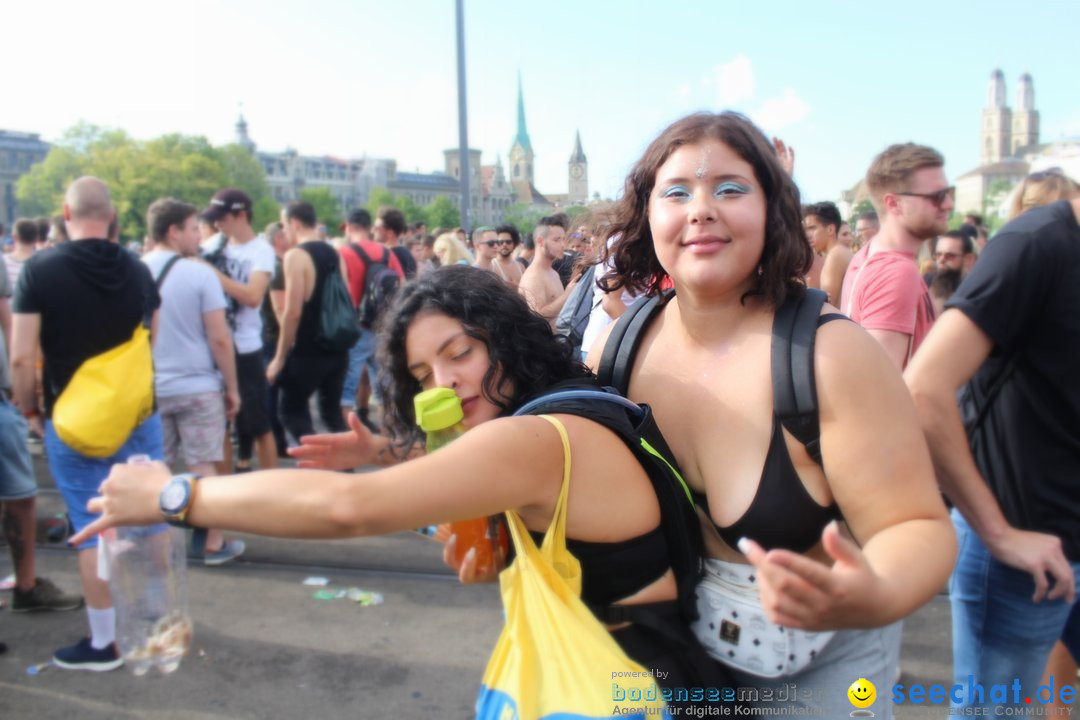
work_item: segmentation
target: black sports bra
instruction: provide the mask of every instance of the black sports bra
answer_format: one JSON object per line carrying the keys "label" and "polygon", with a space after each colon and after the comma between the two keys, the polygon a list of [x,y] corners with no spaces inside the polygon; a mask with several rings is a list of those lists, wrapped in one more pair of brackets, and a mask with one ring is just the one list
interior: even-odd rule
{"label": "black sports bra", "polygon": [[[823,529],[831,520],[841,518],[837,505],[821,506],[810,496],[796,472],[787,449],[781,423],[774,414],[772,436],[758,489],[748,509],[734,524],[725,527],[714,525],[722,539],[733,548],[741,537],[746,537],[755,541],[766,549],[782,548],[801,553],[815,546],[819,540]],[[708,512],[708,501],[705,495],[694,490],[695,500]]]}
{"label": "black sports bra", "polygon": [[[774,412],[771,438],[758,488],[748,510],[734,523],[726,528],[714,524],[724,542],[734,549],[739,539],[746,537],[753,540],[766,549],[781,548],[800,553],[805,552],[819,543],[822,530],[832,519],[843,519],[836,502],[822,507],[810,496],[797,473],[788,452],[781,422]],[[818,318],[818,327],[833,320],[848,318],[840,313],[829,313]],[[705,494],[694,491],[696,501],[708,514],[708,501]]]}
{"label": "black sports bra", "polygon": [[[667,544],[660,525],[653,530],[634,538],[617,542],[589,542],[567,538],[567,549],[580,561],[582,568],[582,601],[591,607],[602,608],[634,594],[663,576],[670,566]],[[529,531],[539,548],[545,534],[541,531]]]}

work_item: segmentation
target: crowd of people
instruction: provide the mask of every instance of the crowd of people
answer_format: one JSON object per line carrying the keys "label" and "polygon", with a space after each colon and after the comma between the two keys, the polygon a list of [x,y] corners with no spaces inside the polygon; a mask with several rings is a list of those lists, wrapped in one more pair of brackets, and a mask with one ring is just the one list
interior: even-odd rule
{"label": "crowd of people", "polygon": [[[583,600],[605,621],[611,606],[677,608],[664,633],[630,620],[606,623],[627,654],[677,686],[814,687],[834,701],[827,714],[847,715],[847,687],[858,676],[879,687],[879,717],[892,717],[888,688],[898,681],[902,621],[948,584],[952,603],[955,682],[1037,686],[1049,655],[1058,677],[1080,651],[1080,615],[1072,612],[1080,551],[1080,509],[1073,480],[1080,461],[1080,385],[1072,368],[1080,343],[1080,186],[1056,167],[1030,174],[1017,190],[1010,220],[991,240],[979,216],[948,229],[956,208],[940,152],[914,143],[890,145],[871,161],[866,180],[875,210],[845,220],[832,202],[803,205],[792,177],[793,152],[739,115],[700,113],[678,120],[656,138],[633,167],[619,200],[581,217],[546,216],[525,236],[513,225],[428,230],[392,208],[353,210],[332,239],[308,202],[293,202],[260,234],[251,227],[252,200],[239,189],[222,189],[204,210],[167,198],[151,205],[141,260],[119,246],[107,186],[83,177],[68,188],[61,223],[47,223],[53,249],[38,253],[39,222],[17,222],[18,251],[10,254],[12,395],[0,407],[17,436],[40,435],[72,518],[91,635],[53,658],[60,667],[105,670],[120,666],[108,586],[96,578],[96,533],[108,526],[180,519],[208,531],[200,552],[210,565],[242,555],[244,544],[221,530],[307,538],[371,535],[513,510],[537,537],[547,531],[561,493],[566,493],[568,546],[583,564]],[[512,417],[521,405],[559,385],[593,387],[614,323],[642,296],[661,300],[638,334],[622,392],[651,407],[698,508],[703,555],[697,612],[684,610],[673,557],[648,472],[600,422],[576,414]],[[151,316],[157,408],[109,458],[82,458],[56,435],[49,413],[79,363],[122,341]],[[794,434],[775,394],[775,333],[779,318],[818,294],[825,303],[813,329],[811,379],[785,378],[813,399],[813,432]],[[462,400],[468,434],[438,453],[422,457],[412,397],[430,387],[451,387]],[[44,609],[70,609],[82,602],[35,578],[26,528],[4,519],[19,582],[15,601],[36,592]],[[321,332],[336,276],[347,287],[358,340],[331,345]],[[33,517],[33,477],[0,488],[7,518]],[[741,626],[723,613],[729,598],[753,598],[762,626]],[[136,451],[191,472],[176,477],[166,464],[116,465]],[[184,507],[165,507],[163,490],[179,482],[187,488]],[[752,647],[771,629],[783,634],[784,649]],[[487,580],[468,558],[457,570],[463,581]],[[571,337],[562,316],[580,309],[583,326]],[[12,442],[5,465],[24,458],[25,443]],[[314,395],[325,434],[316,435],[309,402]],[[955,708],[984,704],[985,698],[953,697]],[[274,469],[287,454],[300,460],[297,469]]]}

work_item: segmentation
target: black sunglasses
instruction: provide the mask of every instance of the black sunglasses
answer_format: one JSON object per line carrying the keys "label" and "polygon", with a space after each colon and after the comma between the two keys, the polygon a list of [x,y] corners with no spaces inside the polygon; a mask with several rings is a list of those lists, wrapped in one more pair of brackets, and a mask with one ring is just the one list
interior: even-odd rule
{"label": "black sunglasses", "polygon": [[1034,182],[1041,182],[1051,177],[1064,177],[1064,173],[1061,167],[1053,167],[1045,170],[1032,173],[1027,176],[1027,180]]}
{"label": "black sunglasses", "polygon": [[511,239],[500,239],[494,242],[498,245],[508,245],[512,246],[516,243]]}
{"label": "black sunglasses", "polygon": [[475,244],[479,245],[483,245],[489,247],[496,247],[502,241],[496,240],[489,240],[487,241],[479,241]]}
{"label": "black sunglasses", "polygon": [[944,203],[947,198],[954,198],[955,194],[955,186],[950,186],[938,191],[930,193],[900,192],[892,193],[896,195],[916,197],[924,198],[931,201],[935,206],[939,207]]}

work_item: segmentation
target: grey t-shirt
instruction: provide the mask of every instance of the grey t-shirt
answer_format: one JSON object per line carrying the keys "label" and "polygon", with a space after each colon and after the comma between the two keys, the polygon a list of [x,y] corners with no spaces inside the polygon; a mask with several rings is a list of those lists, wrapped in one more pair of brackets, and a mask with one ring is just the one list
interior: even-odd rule
{"label": "grey t-shirt", "polygon": [[[158,397],[170,397],[220,391],[223,384],[211,352],[203,317],[206,312],[225,309],[225,296],[217,277],[211,269],[193,260],[182,259],[174,263],[159,291],[162,300],[153,352],[155,368],[155,389]],[[165,265],[176,253],[170,250],[155,250],[142,258],[156,281]]]}

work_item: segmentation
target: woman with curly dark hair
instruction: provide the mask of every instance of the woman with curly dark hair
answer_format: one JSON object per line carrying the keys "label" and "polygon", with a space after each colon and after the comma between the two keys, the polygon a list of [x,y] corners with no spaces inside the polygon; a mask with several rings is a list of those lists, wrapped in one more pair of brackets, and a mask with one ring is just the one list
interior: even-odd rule
{"label": "woman with curly dark hair", "polygon": [[[672,568],[678,561],[666,540],[657,493],[645,469],[619,436],[600,423],[581,414],[551,412],[556,422],[534,415],[511,416],[524,402],[555,386],[599,387],[564,338],[554,336],[547,320],[530,310],[523,298],[490,272],[466,266],[447,266],[404,285],[380,325],[384,421],[392,437],[374,436],[352,415],[352,432],[304,438],[304,446],[294,452],[303,469],[265,471],[199,480],[186,505],[187,523],[284,537],[327,538],[381,534],[514,510],[536,538],[549,528],[563,486],[564,468],[569,470],[566,527],[569,550],[582,562],[582,600],[604,621],[630,658],[658,672],[665,685],[682,688],[727,686],[726,675],[692,661],[687,648],[695,644],[685,625],[662,623],[663,630],[638,626],[634,612],[619,606],[656,606],[676,619],[677,580]],[[92,506],[105,514],[81,533],[88,536],[110,526],[161,522],[159,496],[171,478],[164,464],[116,466]],[[419,391],[437,387],[452,388],[462,401],[466,433],[438,452],[398,463],[419,440],[412,401]],[[348,469],[373,462],[392,466],[372,473],[342,474],[327,469]],[[563,430],[570,444],[564,456]]]}
{"label": "woman with curly dark hair", "polygon": [[[790,700],[836,717],[849,712],[847,690],[855,679],[868,679],[878,687],[877,718],[892,716],[887,688],[895,683],[901,620],[943,588],[955,556],[955,540],[911,401],[900,376],[878,345],[853,322],[829,322],[836,310],[825,306],[819,318],[810,373],[816,388],[820,462],[786,428],[774,407],[772,340],[774,318],[787,299],[801,300],[807,291],[802,280],[812,260],[802,229],[799,192],[765,136],[742,115],[701,113],[682,118],[661,133],[630,172],[610,230],[614,273],[604,280],[608,289],[625,287],[657,294],[669,278],[675,289],[642,332],[626,389],[630,399],[649,404],[699,502],[706,531],[707,573],[698,588],[700,617],[694,629],[712,656],[733,667],[737,685],[778,691],[792,683],[815,691]],[[593,346],[589,362],[599,363],[606,335]]]}

